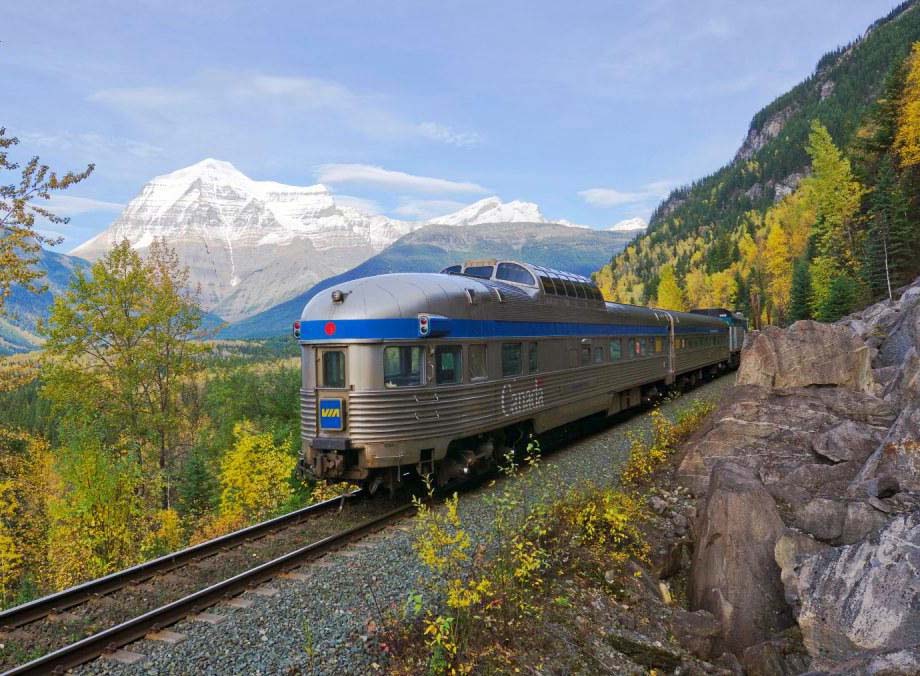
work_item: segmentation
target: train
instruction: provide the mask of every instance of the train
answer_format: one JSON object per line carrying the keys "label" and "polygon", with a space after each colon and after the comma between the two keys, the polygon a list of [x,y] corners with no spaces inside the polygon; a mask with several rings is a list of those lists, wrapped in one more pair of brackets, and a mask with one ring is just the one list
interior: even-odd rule
{"label": "train", "polygon": [[673,387],[690,387],[706,377],[737,366],[746,326],[742,315],[720,308],[679,312],[606,302],[596,284],[586,277],[516,260],[470,260],[435,273],[384,274],[348,281],[312,296],[292,330],[301,347],[302,383],[300,394],[302,450],[298,467],[316,479],[354,481],[373,493],[383,487],[393,490],[407,475],[431,476],[439,487],[484,473],[531,437],[591,416],[608,416],[639,405]]}

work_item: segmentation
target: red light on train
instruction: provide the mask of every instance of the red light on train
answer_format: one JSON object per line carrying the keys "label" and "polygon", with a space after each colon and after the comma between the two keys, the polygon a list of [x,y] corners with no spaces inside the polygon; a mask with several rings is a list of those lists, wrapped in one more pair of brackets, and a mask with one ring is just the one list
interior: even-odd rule
{"label": "red light on train", "polygon": [[295,338],[299,338],[300,337],[301,327],[301,323],[300,321],[296,321],[294,322],[293,323],[293,334]]}
{"label": "red light on train", "polygon": [[331,336],[335,334],[336,330],[336,325],[333,321],[328,321],[324,327],[324,331],[326,335]]}

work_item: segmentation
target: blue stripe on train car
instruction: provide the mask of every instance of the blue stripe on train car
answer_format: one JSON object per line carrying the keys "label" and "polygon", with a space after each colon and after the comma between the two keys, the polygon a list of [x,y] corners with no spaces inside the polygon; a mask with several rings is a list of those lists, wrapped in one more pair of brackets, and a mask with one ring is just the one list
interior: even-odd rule
{"label": "blue stripe on train car", "polygon": [[[480,338],[515,338],[584,336],[667,335],[669,331],[668,325],[638,325],[544,322],[450,319],[450,330],[444,336],[457,339]],[[300,340],[304,342],[353,340],[419,340],[417,319],[395,318],[388,319],[311,320],[301,322]],[[679,335],[702,334],[726,334],[729,328],[699,327],[682,327],[678,326],[675,332]]]}

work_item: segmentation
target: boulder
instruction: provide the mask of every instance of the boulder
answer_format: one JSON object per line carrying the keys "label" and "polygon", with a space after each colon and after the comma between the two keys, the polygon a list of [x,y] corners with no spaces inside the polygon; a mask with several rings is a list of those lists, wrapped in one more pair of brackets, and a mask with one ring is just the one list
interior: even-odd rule
{"label": "boulder", "polygon": [[[808,499],[815,497],[820,486],[828,483],[829,496],[840,495],[862,466],[867,454],[880,443],[897,416],[892,405],[874,396],[841,388],[796,388],[779,390],[749,385],[736,387],[684,446],[685,453],[678,470],[677,479],[697,495],[705,494],[711,470],[717,462],[728,460],[749,467],[773,492],[773,484],[787,484],[792,492],[785,500],[799,501],[795,494]],[[851,443],[847,450],[829,447],[831,443]],[[819,453],[834,455],[834,461]],[[801,467],[807,468],[790,478]]]}
{"label": "boulder", "polygon": [[714,642],[714,654],[728,651],[740,656],[745,648],[768,639],[774,634],[792,624],[792,617],[784,599],[780,571],[774,559],[774,545],[785,529],[772,497],[753,473],[745,467],[730,463],[721,463],[713,471],[708,492],[697,521],[696,546],[691,566],[688,589],[691,608],[707,610],[721,622],[721,632]]}
{"label": "boulder", "polygon": [[808,672],[803,676],[852,676],[856,675],[879,676],[917,676],[920,672],[920,645],[899,650],[886,652],[869,652],[859,653],[839,662],[823,663],[819,672]]}
{"label": "boulder", "polygon": [[794,525],[801,530],[813,536],[818,540],[832,542],[838,539],[842,534],[847,513],[847,505],[841,501],[824,498],[815,498],[795,510]]}
{"label": "boulder", "polygon": [[741,661],[747,676],[797,676],[809,668],[810,657],[802,645],[801,636],[795,627],[778,637],[755,645],[745,649]]}
{"label": "boulder", "polygon": [[886,523],[888,519],[884,513],[875,508],[867,502],[848,502],[843,529],[837,541],[841,544],[853,544],[861,540],[869,534]]}
{"label": "boulder", "polygon": [[637,632],[625,629],[613,629],[606,634],[606,640],[614,649],[628,657],[635,662],[644,666],[662,668],[671,670],[680,665],[682,658],[681,651],[675,647],[666,645],[660,641],[654,640]]}
{"label": "boulder", "polygon": [[879,367],[902,364],[911,348],[920,349],[920,286],[913,286],[904,292],[897,303],[895,311],[885,316],[888,321],[879,321],[876,330],[884,335],[874,366]]}
{"label": "boulder", "polygon": [[873,392],[871,357],[868,347],[846,327],[807,320],[797,322],[787,329],[768,327],[751,335],[750,340],[746,340],[737,379],[739,385],[747,384],[773,388],[786,388],[834,385],[865,393]]}
{"label": "boulder", "polygon": [[[790,528],[778,539],[774,547],[774,558],[781,571],[780,575],[781,581],[786,589],[793,583],[798,565],[806,558],[829,549],[830,545],[820,542],[809,535]],[[787,598],[787,601],[795,600]]]}
{"label": "boulder", "polygon": [[818,663],[841,661],[860,651],[892,652],[920,645],[920,511],[897,516],[861,542],[820,552],[804,559],[793,576],[785,577],[787,597],[791,599],[807,650]]}
{"label": "boulder", "polygon": [[713,641],[721,633],[721,626],[718,620],[710,613],[704,610],[690,612],[677,608],[672,616],[672,633],[680,645],[687,651],[698,658],[707,659],[712,655]]}

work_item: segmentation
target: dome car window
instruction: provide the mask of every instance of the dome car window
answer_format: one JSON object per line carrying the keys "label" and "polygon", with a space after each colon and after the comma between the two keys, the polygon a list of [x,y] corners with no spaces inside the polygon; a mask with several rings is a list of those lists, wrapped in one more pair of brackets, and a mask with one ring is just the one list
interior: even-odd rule
{"label": "dome car window", "polygon": [[520,375],[522,371],[522,343],[507,343],[502,345],[501,359],[502,363],[502,373],[503,377],[510,377]]}
{"label": "dome car window", "polygon": [[323,351],[322,358],[322,386],[330,388],[345,388],[345,356],[344,351],[338,350]]}
{"label": "dome car window", "polygon": [[461,358],[462,347],[458,346],[440,345],[435,348],[435,379],[437,384],[458,384],[462,381]]}
{"label": "dome car window", "polygon": [[467,267],[463,270],[463,275],[484,279],[491,279],[493,271],[493,266],[473,266]]}
{"label": "dome car window", "polygon": [[452,265],[441,270],[441,274],[461,274],[462,270],[462,265]]}
{"label": "dome car window", "polygon": [[422,384],[422,347],[408,346],[387,346],[384,350],[384,382],[386,387],[395,387],[414,386]]}
{"label": "dome car window", "polygon": [[548,277],[542,276],[540,278],[543,288],[544,292],[547,294],[556,295],[556,289],[552,279]]}
{"label": "dome car window", "polygon": [[536,282],[532,274],[526,269],[520,265],[513,263],[501,263],[497,266],[496,279],[511,282],[532,286],[536,286]]}

